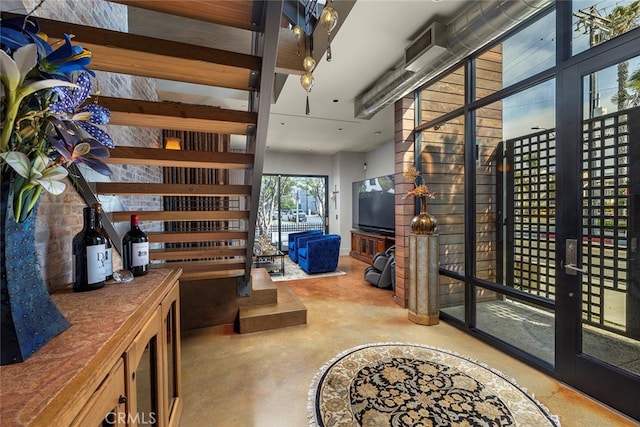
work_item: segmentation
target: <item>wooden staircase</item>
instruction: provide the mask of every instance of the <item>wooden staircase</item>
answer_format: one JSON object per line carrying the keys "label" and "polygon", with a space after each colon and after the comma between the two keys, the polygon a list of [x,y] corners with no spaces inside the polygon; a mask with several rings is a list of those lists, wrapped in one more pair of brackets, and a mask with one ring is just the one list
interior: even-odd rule
{"label": "wooden staircase", "polygon": [[[217,48],[38,18],[41,31],[50,35],[74,34],[74,42],[93,52],[91,68],[98,71],[203,85],[227,91],[244,91],[247,101],[246,111],[168,101],[161,102],[100,96],[98,102],[111,111],[110,125],[157,129],[162,129],[162,138],[179,135],[183,142],[182,150],[168,150],[158,146],[142,147],[147,142],[133,141],[123,144],[118,140],[107,161],[114,170],[122,171],[129,167],[161,169],[162,182],[133,182],[121,179],[113,182],[89,182],[81,185],[81,192],[90,204],[101,195],[121,196],[130,201],[146,197],[162,200],[163,207],[151,210],[137,208],[109,213],[107,227],[118,250],[117,223],[128,222],[132,214],[137,214],[144,225],[154,230],[149,232],[152,267],[180,267],[184,272],[180,281],[211,280],[214,287],[216,279],[235,278],[238,297],[250,296],[252,288],[252,255],[267,128],[276,70],[302,70],[301,60],[295,57],[295,42],[291,36],[279,37],[287,30],[282,18],[283,3],[279,1],[199,1],[195,0],[163,1],[130,0],[112,2],[128,5],[140,13],[149,13],[155,19],[174,22],[177,16],[196,20],[214,36],[241,32],[243,40],[251,41],[250,54]],[[283,325],[306,321],[306,309],[302,306],[296,321],[286,320]],[[214,141],[210,144],[194,142],[188,146],[187,140]],[[230,141],[245,138],[240,147]],[[162,32],[162,23],[158,22],[158,30]],[[124,173],[113,173],[120,179]],[[291,299],[285,290],[282,295]],[[268,301],[271,306],[279,302]]]}

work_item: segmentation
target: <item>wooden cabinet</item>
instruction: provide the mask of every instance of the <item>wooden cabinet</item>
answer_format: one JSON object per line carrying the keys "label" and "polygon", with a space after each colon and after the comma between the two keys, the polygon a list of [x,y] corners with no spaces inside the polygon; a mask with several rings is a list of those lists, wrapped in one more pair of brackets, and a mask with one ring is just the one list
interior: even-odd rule
{"label": "wooden cabinet", "polygon": [[0,417],[3,425],[47,426],[51,425],[90,426],[147,426],[170,427],[179,425],[182,408],[180,368],[179,285],[180,270],[152,269],[147,276],[140,277],[127,284],[111,283],[96,291],[77,293],[67,289],[52,295],[57,306],[73,326],[55,337],[25,362],[0,367]]}
{"label": "wooden cabinet", "polygon": [[179,290],[178,286],[174,286],[161,305],[161,315],[163,322],[163,348],[162,352],[164,356],[162,365],[164,386],[162,387],[163,393],[162,400],[167,421],[167,426],[172,427],[176,427],[180,425],[180,419],[182,411],[181,362],[180,339],[180,331]]}
{"label": "wooden cabinet", "polygon": [[127,401],[125,387],[125,376],[124,361],[121,357],[104,381],[84,406],[73,422],[73,426],[81,427],[88,426],[101,426],[105,424],[117,427],[122,427],[126,426],[126,405]]}
{"label": "wooden cabinet", "polygon": [[350,256],[365,262],[370,263],[376,253],[383,252],[391,246],[395,244],[395,238],[391,236],[387,236],[363,232],[356,230],[351,230],[351,249]]}

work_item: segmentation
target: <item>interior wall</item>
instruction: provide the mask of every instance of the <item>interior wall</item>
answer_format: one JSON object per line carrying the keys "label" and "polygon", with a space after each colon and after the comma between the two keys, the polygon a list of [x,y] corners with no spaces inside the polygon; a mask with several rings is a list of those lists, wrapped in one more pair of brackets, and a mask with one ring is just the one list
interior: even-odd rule
{"label": "interior wall", "polygon": [[392,174],[394,173],[394,160],[395,154],[393,141],[389,141],[389,142],[379,146],[373,150],[366,153],[364,161],[367,166],[364,179],[377,177]]}
{"label": "interior wall", "polygon": [[[388,142],[367,153],[355,152],[341,152],[331,156],[315,154],[289,153],[276,152],[267,150],[263,168],[265,174],[318,175],[328,175],[328,182],[329,204],[328,208],[329,222],[329,232],[342,235],[341,255],[348,255],[351,250],[352,206],[352,182],[394,173],[395,152],[393,142]],[[331,199],[335,190],[335,200]],[[363,168],[366,162],[368,168]]]}

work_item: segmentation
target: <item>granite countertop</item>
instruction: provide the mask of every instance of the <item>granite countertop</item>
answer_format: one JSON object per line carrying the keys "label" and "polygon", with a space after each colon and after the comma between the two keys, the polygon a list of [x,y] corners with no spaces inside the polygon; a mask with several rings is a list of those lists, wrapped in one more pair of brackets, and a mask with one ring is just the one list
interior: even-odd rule
{"label": "granite countertop", "polygon": [[24,362],[0,367],[0,418],[2,426],[37,425],[46,421],[51,425],[65,425],[59,423],[58,414],[67,412],[71,405],[86,402],[117,360],[124,352],[137,332],[159,304],[181,274],[181,270],[153,269],[145,276],[136,278],[130,283],[109,282],[102,288],[94,291],[75,293],[69,286],[51,295],[60,312],[71,322],[71,327],[51,340]]}

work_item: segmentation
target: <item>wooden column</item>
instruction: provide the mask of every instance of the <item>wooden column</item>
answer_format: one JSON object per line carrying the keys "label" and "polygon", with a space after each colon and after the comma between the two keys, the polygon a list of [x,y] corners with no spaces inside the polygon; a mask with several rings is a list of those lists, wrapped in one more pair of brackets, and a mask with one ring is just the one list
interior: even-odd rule
{"label": "wooden column", "polygon": [[423,325],[434,325],[439,323],[439,304],[438,263],[439,235],[423,235],[409,234],[409,289],[408,302],[409,310],[408,317],[412,322]]}

